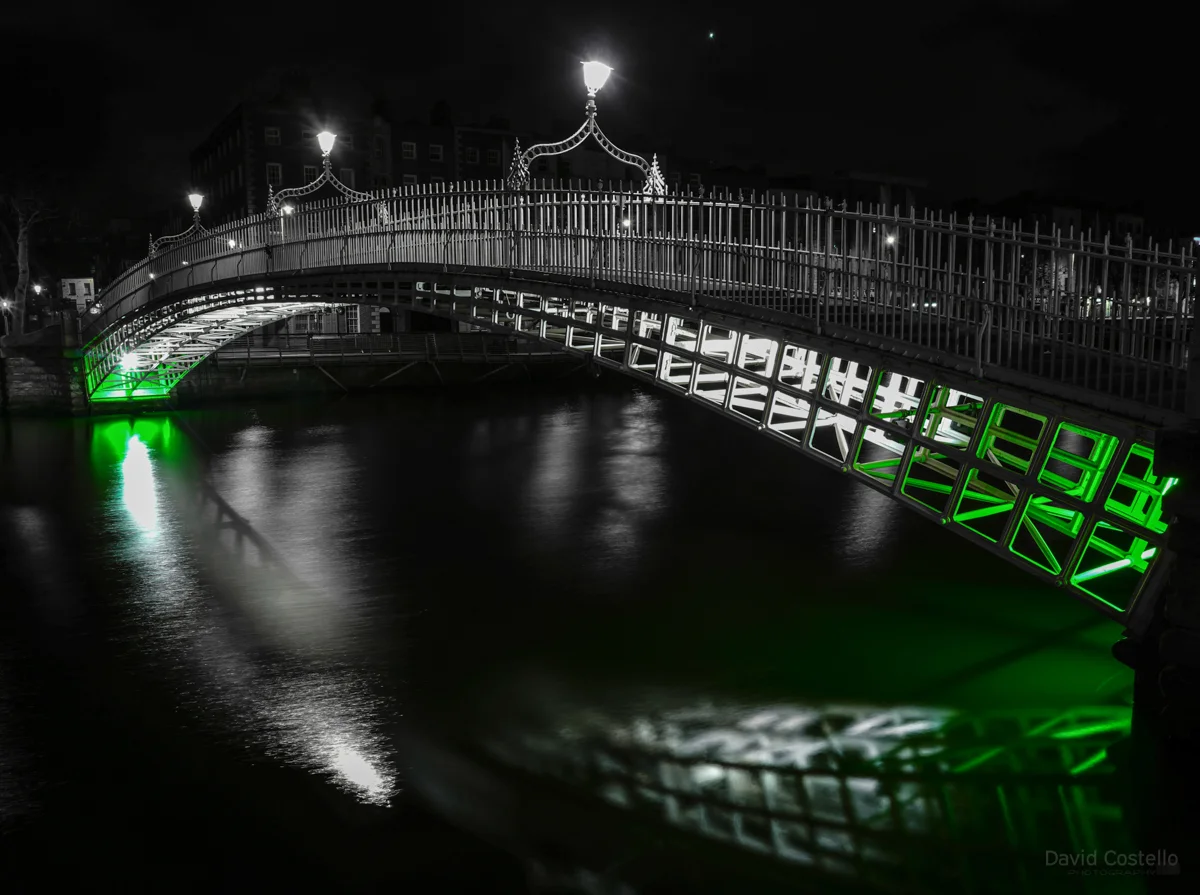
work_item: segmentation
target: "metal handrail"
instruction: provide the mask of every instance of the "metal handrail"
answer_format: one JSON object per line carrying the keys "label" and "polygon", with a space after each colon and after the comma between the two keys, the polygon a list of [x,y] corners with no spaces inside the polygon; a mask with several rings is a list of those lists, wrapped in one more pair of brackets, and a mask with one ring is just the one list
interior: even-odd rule
{"label": "metal handrail", "polygon": [[689,303],[698,295],[814,319],[821,325],[884,337],[925,350],[969,358],[980,376],[993,366],[1069,382],[1083,391],[1114,393],[1170,411],[1183,410],[1181,374],[1185,369],[1196,292],[1194,247],[1116,245],[1084,234],[1027,232],[994,220],[822,205],[727,193],[703,198],[681,193],[652,198],[638,191],[588,189],[567,184],[537,184],[516,192],[497,182],[378,190],[363,201],[327,200],[300,205],[288,216],[255,215],[164,250],[128,270],[98,297],[100,310],[84,323],[84,340],[91,343],[128,315],[181,291],[237,289],[268,275],[345,265],[426,264],[444,270],[497,270],[586,279],[605,285],[650,286]]}

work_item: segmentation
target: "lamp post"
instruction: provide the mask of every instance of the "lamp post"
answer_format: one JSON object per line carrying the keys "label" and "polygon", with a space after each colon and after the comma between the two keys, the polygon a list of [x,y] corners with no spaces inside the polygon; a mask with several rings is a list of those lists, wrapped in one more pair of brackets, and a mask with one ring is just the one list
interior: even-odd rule
{"label": "lamp post", "polygon": [[188,194],[188,199],[193,209],[193,224],[198,226],[200,222],[199,214],[204,198],[203,194],[195,193]]}
{"label": "lamp post", "polygon": [[[274,215],[290,214],[293,208],[286,200],[298,198],[314,193],[324,185],[329,184],[349,201],[364,202],[371,199],[370,194],[354,190],[344,184],[333,174],[330,157],[335,144],[337,135],[329,131],[323,131],[316,136],[322,155],[322,171],[319,177],[309,184],[300,187],[284,189],[277,193],[270,187],[268,193],[268,213]],[[390,219],[385,203],[379,202],[375,208],[380,223],[387,224]]]}
{"label": "lamp post", "polygon": [[193,219],[192,224],[185,232],[172,236],[165,236],[156,240],[150,236],[149,256],[153,258],[161,247],[176,243],[183,243],[195,238],[213,235],[201,222],[200,209],[205,198],[201,193],[193,192],[188,194],[188,200],[193,210]]}
{"label": "lamp post", "polygon": [[564,154],[578,147],[589,137],[593,137],[610,156],[627,165],[638,167],[647,178],[643,190],[646,194],[660,196],[666,193],[665,180],[659,168],[656,154],[649,163],[644,158],[619,148],[603,133],[596,119],[597,111],[595,97],[605,84],[613,69],[605,63],[594,61],[582,62],[584,81],[588,98],[585,108],[586,120],[570,137],[556,143],[535,145],[521,153],[518,140],[514,147],[514,156],[507,183],[512,189],[522,189],[526,187],[530,178],[530,163],[539,157]]}

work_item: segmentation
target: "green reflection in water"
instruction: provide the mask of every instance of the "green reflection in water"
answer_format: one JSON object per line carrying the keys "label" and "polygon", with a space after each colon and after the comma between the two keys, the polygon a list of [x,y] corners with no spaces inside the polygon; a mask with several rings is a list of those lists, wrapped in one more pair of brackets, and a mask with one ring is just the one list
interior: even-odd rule
{"label": "green reflection in water", "polygon": [[121,503],[140,530],[151,537],[157,533],[159,505],[156,476],[164,467],[184,468],[191,456],[187,439],[174,420],[167,416],[146,416],[133,418],[115,418],[95,421],[92,426],[91,457],[94,477],[101,486],[107,488],[114,473],[119,474]]}

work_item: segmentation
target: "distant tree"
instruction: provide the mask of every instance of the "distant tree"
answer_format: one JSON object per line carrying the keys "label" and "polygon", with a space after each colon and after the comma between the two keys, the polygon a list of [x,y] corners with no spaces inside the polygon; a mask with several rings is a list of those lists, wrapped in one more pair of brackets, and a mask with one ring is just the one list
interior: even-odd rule
{"label": "distant tree", "polygon": [[[6,246],[14,256],[16,271],[16,283],[13,293],[11,315],[11,335],[19,338],[25,334],[27,312],[27,296],[30,286],[30,244],[33,227],[50,216],[47,204],[37,197],[8,194],[2,197],[7,219],[3,223]],[[14,238],[9,222],[15,223],[16,233]]]}
{"label": "distant tree", "polygon": [[[0,179],[0,265],[6,272],[3,278],[6,290],[9,282],[16,281],[11,294],[10,337],[18,339],[26,333],[29,313],[29,294],[31,290],[31,254],[35,229],[61,216],[60,209],[65,207],[63,198],[66,194],[63,181],[58,176],[41,176],[35,171],[31,171],[19,180],[9,176]],[[75,222],[76,215],[72,214],[63,219],[68,227]]]}

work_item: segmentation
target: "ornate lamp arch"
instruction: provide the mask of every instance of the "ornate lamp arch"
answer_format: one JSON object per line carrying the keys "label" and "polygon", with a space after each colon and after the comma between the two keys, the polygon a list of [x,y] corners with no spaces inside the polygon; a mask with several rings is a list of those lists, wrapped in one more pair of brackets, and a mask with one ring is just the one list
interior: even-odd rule
{"label": "ornate lamp arch", "polygon": [[[540,157],[564,154],[578,147],[591,137],[612,157],[625,164],[639,168],[647,179],[642,191],[648,195],[661,196],[666,193],[666,183],[659,167],[656,153],[649,163],[642,157],[619,148],[603,132],[596,119],[597,109],[595,97],[611,69],[598,63],[584,63],[589,98],[585,108],[586,118],[583,124],[570,136],[560,142],[536,144],[521,153],[519,140],[515,143],[513,160],[507,182],[511,189],[524,189],[530,180],[531,162]],[[604,70],[597,83],[589,79],[588,66],[598,67]]]}
{"label": "ornate lamp arch", "polygon": [[[328,183],[349,202],[366,202],[371,200],[371,194],[354,190],[343,183],[333,174],[330,157],[336,135],[324,132],[317,137],[321,141],[322,157],[322,171],[319,177],[307,185],[285,189],[276,194],[272,187],[268,187],[267,212],[273,217],[278,215],[288,199],[297,199],[315,193]],[[385,225],[390,222],[390,216],[385,202],[377,202],[375,208],[380,223]]]}
{"label": "ornate lamp arch", "polygon": [[200,208],[204,197],[197,193],[188,195],[193,207],[193,223],[187,230],[179,234],[154,239],[151,233],[149,240],[149,257],[154,258],[160,249],[176,244],[184,243],[192,240],[207,237],[218,237],[216,233],[203,226],[200,217]]}

